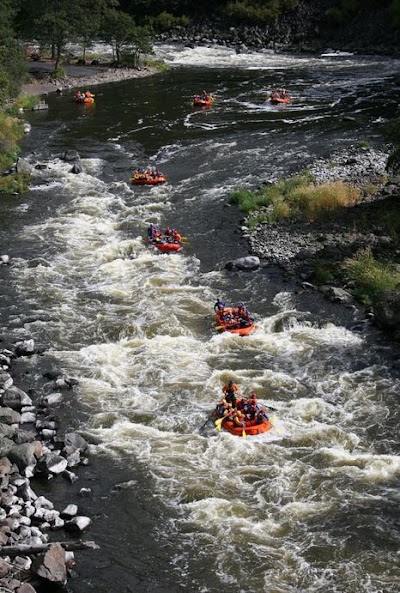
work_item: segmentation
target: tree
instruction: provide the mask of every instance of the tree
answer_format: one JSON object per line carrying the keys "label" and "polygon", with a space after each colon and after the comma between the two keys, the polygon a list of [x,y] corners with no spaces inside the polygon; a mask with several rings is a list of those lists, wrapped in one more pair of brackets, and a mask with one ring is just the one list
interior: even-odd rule
{"label": "tree", "polygon": [[0,4],[0,103],[4,103],[9,98],[14,96],[18,93],[21,82],[26,75],[26,71],[23,59],[23,53],[22,48],[15,38],[15,18],[17,14],[17,4],[11,0],[3,0]]}
{"label": "tree", "polygon": [[137,27],[132,17],[127,13],[114,9],[110,9],[105,12],[102,32],[102,36],[105,41],[111,44],[114,58],[117,64],[121,64],[124,57],[124,63],[137,67],[140,54],[146,51],[151,51],[151,47],[149,37],[149,29],[145,27]]}
{"label": "tree", "polygon": [[86,60],[86,50],[90,44],[99,34],[108,9],[117,8],[119,4],[118,0],[96,0],[95,4],[93,0],[81,0],[75,16],[76,20],[76,27],[75,32],[82,43],[83,55],[83,59]]}

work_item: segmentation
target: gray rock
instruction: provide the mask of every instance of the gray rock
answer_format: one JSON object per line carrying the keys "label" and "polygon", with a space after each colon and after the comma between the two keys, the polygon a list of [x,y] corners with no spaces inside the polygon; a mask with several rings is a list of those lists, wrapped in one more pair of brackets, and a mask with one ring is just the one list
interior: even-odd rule
{"label": "gray rock", "polygon": [[37,575],[46,580],[59,585],[65,585],[67,581],[67,575],[65,563],[65,552],[63,548],[60,544],[56,543],[51,545],[48,551],[44,555],[36,571]]}
{"label": "gray rock", "polygon": [[72,167],[69,173],[78,174],[82,173],[82,168],[80,164],[79,163],[75,163]]}
{"label": "gray rock", "polygon": [[16,343],[15,346],[15,352],[17,356],[29,356],[35,353],[35,344],[33,339],[30,339],[22,341]]}
{"label": "gray rock", "polygon": [[[25,159],[22,158],[18,158],[16,164],[16,169],[17,173],[22,173],[31,174],[33,170],[33,166]],[[31,129],[27,130],[30,131],[30,130]]]}
{"label": "gray rock", "polygon": [[90,518],[85,516],[76,516],[65,524],[65,529],[69,531],[80,532],[82,532],[89,528],[92,522]]}
{"label": "gray rock", "polygon": [[64,510],[60,512],[61,517],[65,518],[66,519],[71,519],[77,515],[78,511],[78,506],[75,504],[69,504]]}
{"label": "gray rock", "polygon": [[58,474],[63,473],[67,466],[67,460],[63,457],[55,453],[51,453],[45,456],[45,463],[47,468],[50,473],[54,474]]}
{"label": "gray rock", "polygon": [[248,257],[239,258],[231,262],[228,262],[225,267],[226,269],[231,270],[235,268],[240,270],[244,270],[248,271],[257,269],[260,265],[260,261],[259,257],[255,256],[246,256]]}
{"label": "gray rock", "polygon": [[398,289],[386,291],[378,297],[375,300],[373,304],[373,311],[376,323],[381,327],[399,333],[400,331],[400,290]]}
{"label": "gray rock", "polygon": [[10,374],[6,372],[2,371],[0,371],[0,389],[6,390],[10,388],[13,384],[13,380]]}
{"label": "gray rock", "polygon": [[5,392],[0,398],[1,404],[5,406],[16,410],[20,410],[24,406],[28,406],[32,405],[32,401],[28,394],[22,390],[13,385],[5,391]]}
{"label": "gray rock", "polygon": [[80,156],[78,152],[74,150],[66,150],[61,157],[61,161],[62,160],[66,162],[71,162],[78,161],[80,160]]}
{"label": "gray rock", "polygon": [[62,403],[62,402],[64,398],[63,394],[59,393],[52,393],[42,397],[40,401],[42,404],[50,406],[56,405]]}
{"label": "gray rock", "polygon": [[70,448],[73,450],[85,451],[87,449],[88,445],[88,444],[82,436],[77,433],[67,433],[64,438],[64,442],[66,447]]}
{"label": "gray rock", "polygon": [[25,444],[16,445],[12,448],[8,455],[9,459],[18,466],[20,470],[24,469],[30,466],[34,466],[36,463],[35,451],[36,451],[36,443],[23,443]]}
{"label": "gray rock", "polygon": [[8,424],[10,425],[19,423],[20,419],[20,415],[17,411],[13,410],[10,408],[0,408],[0,423]]}

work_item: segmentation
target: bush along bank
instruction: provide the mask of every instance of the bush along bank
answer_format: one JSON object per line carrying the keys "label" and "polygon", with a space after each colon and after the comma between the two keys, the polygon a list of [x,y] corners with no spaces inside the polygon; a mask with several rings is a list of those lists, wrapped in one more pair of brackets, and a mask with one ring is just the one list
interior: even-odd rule
{"label": "bush along bank", "polygon": [[247,215],[243,222],[242,231],[249,241],[250,252],[265,262],[280,266],[288,276],[296,276],[305,289],[321,291],[328,299],[353,307],[356,301],[366,307],[366,313],[380,326],[392,332],[400,340],[400,302],[398,287],[400,283],[400,206],[398,202],[399,186],[396,179],[388,176],[387,168],[388,154],[367,147],[353,146],[331,156],[329,160],[317,160],[307,172],[285,181],[267,180],[258,190],[239,189],[230,197]]}
{"label": "bush along bank", "polygon": [[41,100],[37,97],[32,97],[22,94],[13,103],[0,110],[0,193],[20,193],[28,189],[30,180],[30,168],[25,166],[23,161],[18,158],[20,151],[19,142],[25,134],[30,132],[30,125],[22,120],[22,115],[24,111],[34,109]]}
{"label": "bush along bank", "polygon": [[[79,479],[73,470],[79,465],[87,463],[88,444],[78,433],[66,431],[61,437],[55,412],[65,402],[67,390],[72,390],[77,381],[67,377],[52,375],[47,394],[29,395],[14,384],[12,369],[20,357],[33,357],[39,353],[32,338],[17,343],[12,349],[0,350],[0,530],[0,590],[21,593],[32,593],[44,591],[58,591],[66,585],[69,573],[74,564],[74,550],[97,547],[94,542],[81,540],[83,532],[87,530],[91,522],[88,517],[79,515],[79,507],[73,503],[66,505],[64,509],[56,510],[52,502],[45,497],[36,495],[31,485],[31,479],[46,480],[60,476],[72,483]],[[63,532],[62,541],[56,535]],[[88,494],[81,489],[80,495]]]}

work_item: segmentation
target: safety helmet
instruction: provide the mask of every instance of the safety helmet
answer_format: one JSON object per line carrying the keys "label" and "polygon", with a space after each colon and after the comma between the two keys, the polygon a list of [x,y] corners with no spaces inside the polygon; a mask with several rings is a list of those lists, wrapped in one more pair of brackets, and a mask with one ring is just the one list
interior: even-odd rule
{"label": "safety helmet", "polygon": [[231,379],[229,382],[229,386],[232,386],[234,383]]}

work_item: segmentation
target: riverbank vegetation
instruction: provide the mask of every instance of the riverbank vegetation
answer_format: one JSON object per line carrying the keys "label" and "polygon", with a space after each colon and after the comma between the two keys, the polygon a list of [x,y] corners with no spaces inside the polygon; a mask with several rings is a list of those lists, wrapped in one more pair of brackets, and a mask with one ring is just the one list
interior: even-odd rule
{"label": "riverbank vegetation", "polygon": [[322,220],[335,211],[355,204],[360,196],[360,191],[348,184],[340,182],[320,184],[315,184],[312,175],[305,173],[286,180],[282,180],[274,184],[266,185],[255,191],[241,188],[233,192],[231,196],[231,203],[236,204],[242,212],[248,215],[247,223],[251,228],[263,222],[271,223],[290,218],[296,218],[308,221]]}
{"label": "riverbank vegetation", "polygon": [[358,251],[351,259],[346,259],[342,265],[342,271],[347,282],[351,282],[354,285],[353,294],[356,299],[364,305],[369,306],[383,294],[389,291],[397,289],[400,284],[400,272],[392,262],[378,261],[374,256],[370,248]]}

